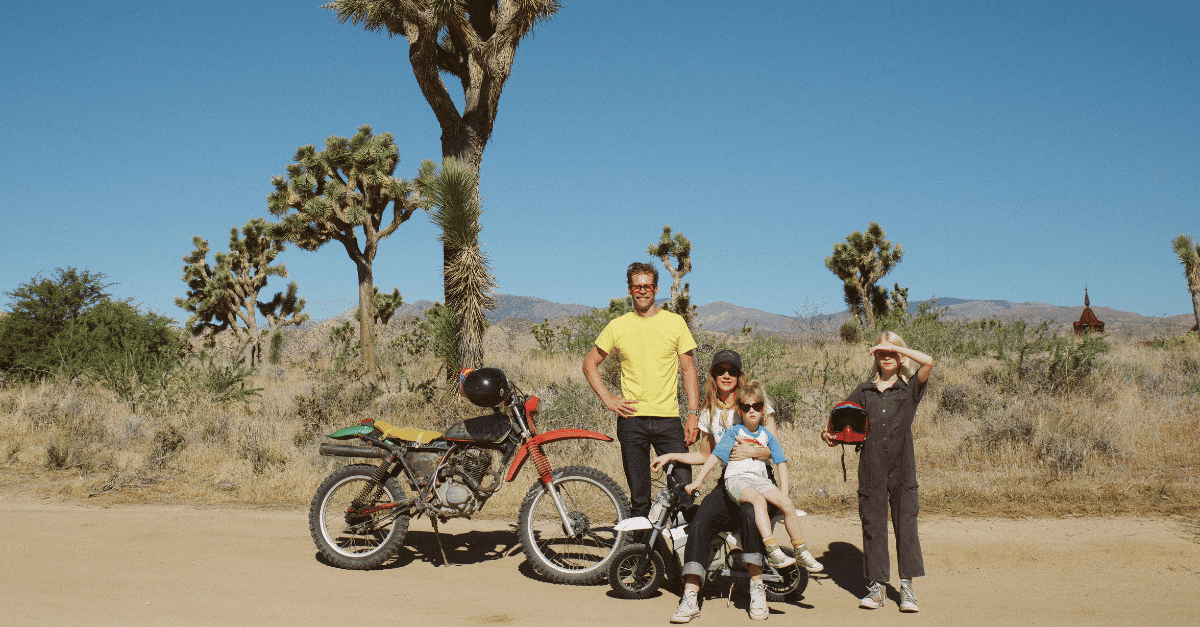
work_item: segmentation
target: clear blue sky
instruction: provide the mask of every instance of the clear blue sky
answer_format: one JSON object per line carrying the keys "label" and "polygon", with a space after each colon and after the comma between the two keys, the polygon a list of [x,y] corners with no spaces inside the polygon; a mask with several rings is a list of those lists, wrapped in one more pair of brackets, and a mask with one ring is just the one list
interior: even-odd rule
{"label": "clear blue sky", "polygon": [[[1079,305],[1086,284],[1093,304],[1150,315],[1191,313],[1185,280],[1168,242],[1181,232],[1200,238],[1200,18],[1194,2],[882,2],[563,0],[562,13],[521,44],[482,166],[483,242],[502,292],[599,307],[624,293],[624,271],[669,224],[694,242],[693,302],[725,301],[781,314],[843,310],[840,283],[822,264],[835,242],[877,220],[908,253],[885,282],[909,287],[911,300],[937,296]],[[267,212],[271,175],[283,174],[297,147],[351,134],[363,123],[394,135],[402,153],[398,176],[412,177],[422,159],[440,159],[439,129],[412,76],[405,42],[339,23],[315,1],[5,3],[0,12],[1,215],[0,292],[65,265],[105,272],[117,283],[112,292],[182,321],[182,261],[195,234],[226,250],[229,229]],[[407,302],[441,299],[440,252],[434,227],[419,213],[380,246],[374,280],[385,291],[398,286]],[[314,254],[291,247],[281,257],[316,318],[333,316],[356,304],[356,269],[336,242]],[[287,282],[271,279],[270,294]]]}

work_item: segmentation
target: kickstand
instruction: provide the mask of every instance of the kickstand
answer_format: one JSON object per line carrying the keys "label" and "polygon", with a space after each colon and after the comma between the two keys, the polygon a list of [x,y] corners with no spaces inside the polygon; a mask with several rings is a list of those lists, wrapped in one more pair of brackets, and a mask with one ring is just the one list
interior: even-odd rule
{"label": "kickstand", "polygon": [[732,594],[735,583],[731,583],[729,589],[727,597],[727,607],[729,607],[731,603]]}
{"label": "kickstand", "polygon": [[438,530],[438,523],[436,517],[430,517],[432,524],[436,542],[438,546],[440,555],[444,565],[450,565],[446,557],[440,538],[440,534]]}

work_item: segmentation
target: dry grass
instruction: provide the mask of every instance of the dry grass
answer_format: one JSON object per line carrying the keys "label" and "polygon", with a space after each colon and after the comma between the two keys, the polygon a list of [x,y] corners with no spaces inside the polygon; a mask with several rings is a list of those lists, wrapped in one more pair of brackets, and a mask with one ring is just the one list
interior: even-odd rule
{"label": "dry grass", "polygon": [[[247,402],[223,401],[199,393],[169,402],[119,403],[109,391],[77,383],[49,381],[0,389],[0,451],[9,484],[19,480],[40,493],[104,500],[305,505],[323,476],[349,460],[317,456],[321,435],[369,416],[399,424],[439,428],[483,412],[444,389],[431,358],[411,359],[375,387],[349,381],[324,363],[262,368],[247,381],[262,392]],[[999,376],[995,359],[941,360],[920,409],[914,430],[923,511],[982,516],[1171,515],[1195,522],[1200,508],[1200,363],[1194,341],[1169,348],[1142,347],[1121,338],[1108,338],[1113,347],[1087,378],[1070,390],[1049,392],[1015,378]],[[790,459],[792,494],[798,505],[812,512],[855,511],[855,453],[847,451],[848,481],[843,483],[839,449],[823,446],[817,435],[828,407],[864,375],[867,364],[862,346],[795,344],[762,358],[753,373],[793,397],[776,399],[789,418],[781,427],[781,439]],[[615,427],[587,386],[577,356],[492,348],[487,363],[504,369],[519,387],[544,399],[539,428],[583,427],[614,434]],[[547,447],[554,465],[588,464],[623,482],[617,443],[560,442]],[[484,516],[510,518],[535,477],[526,471],[487,505]],[[752,338],[739,338],[744,351],[754,350]]]}

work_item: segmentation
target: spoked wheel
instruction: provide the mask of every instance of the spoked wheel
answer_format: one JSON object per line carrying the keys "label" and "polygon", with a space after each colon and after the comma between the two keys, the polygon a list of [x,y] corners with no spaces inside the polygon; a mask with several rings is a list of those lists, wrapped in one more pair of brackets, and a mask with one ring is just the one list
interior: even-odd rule
{"label": "spoked wheel", "polygon": [[645,599],[651,597],[666,581],[666,564],[658,551],[649,551],[648,556],[646,545],[638,543],[626,544],[615,553],[608,569],[608,579],[611,587],[618,597],[629,599]]}
{"label": "spoked wheel", "polygon": [[554,485],[569,517],[573,533],[567,534],[553,499],[540,481],[531,488],[524,499],[518,521],[518,532],[524,553],[535,571],[552,582],[581,585],[598,583],[606,576],[614,551],[620,547],[625,534],[615,529],[616,523],[629,516],[629,504],[624,492],[613,479],[593,468],[581,466],[572,466],[553,471]]}
{"label": "spoked wheel", "polygon": [[[775,567],[768,564],[764,566],[764,576],[763,581],[768,601],[776,603],[791,601],[802,592],[808,581],[808,573],[798,561],[787,567]],[[793,551],[789,548],[781,547],[786,555],[793,556]],[[779,581],[773,581],[777,577]]]}
{"label": "spoked wheel", "polygon": [[309,513],[310,532],[319,551],[331,564],[346,569],[368,569],[380,566],[393,557],[402,545],[408,529],[410,515],[407,508],[396,504],[406,499],[406,493],[396,478],[389,478],[381,484],[374,480],[375,465],[351,465],[338,470],[325,479],[316,492]]}

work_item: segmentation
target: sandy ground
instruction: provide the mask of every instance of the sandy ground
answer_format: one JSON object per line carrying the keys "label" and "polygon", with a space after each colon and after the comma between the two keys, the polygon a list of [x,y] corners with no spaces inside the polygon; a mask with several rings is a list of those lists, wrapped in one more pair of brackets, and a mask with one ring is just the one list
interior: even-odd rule
{"label": "sandy ground", "polygon": [[[414,522],[403,555],[395,566],[371,572],[342,571],[318,560],[303,511],[148,505],[107,505],[8,494],[0,505],[0,534],[3,544],[0,572],[0,625],[305,625],[330,624],[431,625],[619,625],[666,624],[678,600],[670,593],[640,602],[613,598],[607,585],[583,587],[553,585],[537,578],[526,563],[510,521],[452,521],[441,528],[453,566],[440,566],[430,524],[424,519]],[[885,609],[858,610],[857,597],[864,593],[857,519],[809,516],[804,529],[815,555],[825,563],[831,577],[809,580],[798,604],[773,604],[770,624],[803,622],[824,625],[1200,625],[1200,542],[1180,521],[1151,518],[1021,520],[926,518],[920,523],[928,574],[915,582],[922,612],[912,615],[898,613],[896,592]],[[707,599],[695,626],[748,623],[745,595],[737,590],[730,605],[722,596]]]}

